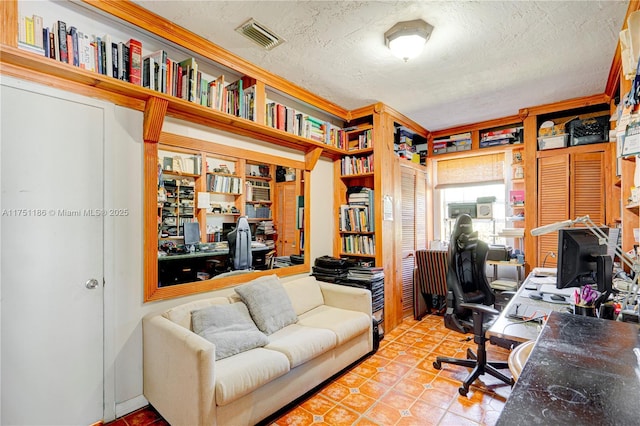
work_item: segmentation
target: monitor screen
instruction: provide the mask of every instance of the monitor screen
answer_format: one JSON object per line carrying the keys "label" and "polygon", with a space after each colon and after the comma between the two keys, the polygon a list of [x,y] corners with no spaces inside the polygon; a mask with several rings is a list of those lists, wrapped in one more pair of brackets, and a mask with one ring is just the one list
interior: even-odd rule
{"label": "monitor screen", "polygon": [[184,245],[194,245],[200,243],[200,229],[199,224],[196,220],[196,222],[185,222],[183,226],[184,234]]}
{"label": "monitor screen", "polygon": [[[559,230],[558,239],[558,245],[557,288],[577,287],[598,284],[598,291],[605,291],[611,284],[611,272],[612,267],[611,259],[607,254],[608,245],[599,243],[599,238],[586,228],[568,228]],[[608,228],[599,228],[608,236]]]}

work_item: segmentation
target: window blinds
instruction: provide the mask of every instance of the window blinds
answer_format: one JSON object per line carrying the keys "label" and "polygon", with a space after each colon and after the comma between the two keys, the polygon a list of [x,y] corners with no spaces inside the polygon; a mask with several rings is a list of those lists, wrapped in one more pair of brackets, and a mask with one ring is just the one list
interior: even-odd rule
{"label": "window blinds", "polygon": [[491,154],[437,161],[437,172],[436,188],[442,188],[454,186],[488,183],[504,182],[504,153],[495,153]]}

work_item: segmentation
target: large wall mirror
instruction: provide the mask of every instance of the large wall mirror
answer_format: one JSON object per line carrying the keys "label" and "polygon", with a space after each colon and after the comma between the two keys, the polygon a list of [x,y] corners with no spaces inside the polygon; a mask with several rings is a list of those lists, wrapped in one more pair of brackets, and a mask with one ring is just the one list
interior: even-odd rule
{"label": "large wall mirror", "polygon": [[157,300],[221,288],[249,280],[255,276],[270,274],[287,275],[306,272],[310,269],[305,261],[304,246],[309,243],[305,217],[308,211],[309,177],[303,162],[167,133],[162,133],[158,144],[146,144],[145,163],[145,301]]}

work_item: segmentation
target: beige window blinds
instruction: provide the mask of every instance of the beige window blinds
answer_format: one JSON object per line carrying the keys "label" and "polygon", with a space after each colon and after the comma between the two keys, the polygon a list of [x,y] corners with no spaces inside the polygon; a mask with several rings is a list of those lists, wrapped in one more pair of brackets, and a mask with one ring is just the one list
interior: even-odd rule
{"label": "beige window blinds", "polygon": [[504,153],[494,153],[486,155],[475,156],[445,160],[438,160],[436,168],[436,187],[437,189],[455,186],[485,184],[492,183],[500,183],[504,181]]}

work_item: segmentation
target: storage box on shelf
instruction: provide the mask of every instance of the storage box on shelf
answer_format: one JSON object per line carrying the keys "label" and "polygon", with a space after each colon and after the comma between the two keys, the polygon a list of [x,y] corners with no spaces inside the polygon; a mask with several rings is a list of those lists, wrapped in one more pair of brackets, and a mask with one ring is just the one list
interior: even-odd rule
{"label": "storage box on shelf", "polygon": [[[406,127],[398,123],[394,123],[394,152],[398,157],[406,159],[415,163],[421,163],[421,158],[425,158],[427,149],[427,139]],[[422,151],[424,154],[420,155]]]}
{"label": "storage box on shelf", "polygon": [[435,139],[433,141],[433,146],[432,151],[433,155],[470,150],[472,146],[472,141],[471,132],[466,132],[464,133],[454,134],[447,137]]}
{"label": "storage box on shelf", "polygon": [[522,143],[523,139],[523,127],[521,126],[510,126],[502,128],[497,128],[480,131],[480,135],[479,148],[487,148],[497,146],[517,144]]}

